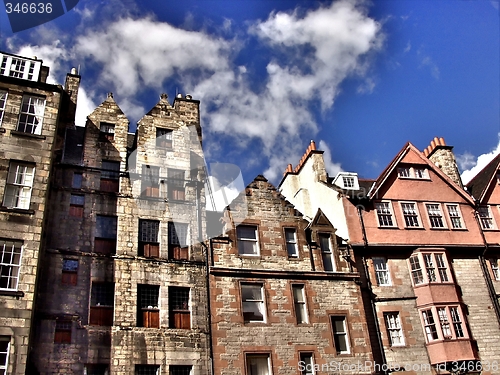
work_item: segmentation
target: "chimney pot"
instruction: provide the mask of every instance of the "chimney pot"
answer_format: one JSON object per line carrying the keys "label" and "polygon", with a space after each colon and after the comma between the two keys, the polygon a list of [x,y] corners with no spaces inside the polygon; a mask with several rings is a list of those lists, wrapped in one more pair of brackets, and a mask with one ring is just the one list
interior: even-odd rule
{"label": "chimney pot", "polygon": [[443,137],[440,137],[439,140],[442,146],[446,146],[446,145],[445,141]]}
{"label": "chimney pot", "polygon": [[193,99],[192,98],[192,95],[188,94],[186,94],[185,98],[189,100]]}
{"label": "chimney pot", "polygon": [[76,68],[74,67],[72,67],[70,73],[74,75],[77,75],[78,73]]}
{"label": "chimney pot", "polygon": [[161,99],[166,100],[168,99],[168,95],[165,93],[161,93],[160,98]]}
{"label": "chimney pot", "polygon": [[316,150],[316,145],[314,141],[315,140],[311,140],[310,145],[311,143],[311,150]]}
{"label": "chimney pot", "polygon": [[436,143],[435,143],[434,139],[432,140],[430,145],[432,150],[436,147]]}
{"label": "chimney pot", "polygon": [[109,98],[113,98],[113,93],[112,92],[108,92],[107,97]]}

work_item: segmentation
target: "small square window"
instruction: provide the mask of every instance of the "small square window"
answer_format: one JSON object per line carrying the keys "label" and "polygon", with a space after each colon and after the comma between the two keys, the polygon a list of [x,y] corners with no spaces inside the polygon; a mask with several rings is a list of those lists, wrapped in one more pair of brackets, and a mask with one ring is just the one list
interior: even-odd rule
{"label": "small square window", "polygon": [[285,238],[288,256],[288,257],[292,258],[296,258],[299,256],[298,251],[297,241],[296,230],[295,228],[285,228]]}
{"label": "small square window", "polygon": [[101,140],[106,140],[110,141],[114,140],[115,130],[115,124],[104,122],[100,122],[100,136]]}
{"label": "small square window", "polygon": [[243,311],[243,317],[245,323],[257,322],[266,322],[266,314],[265,307],[263,285],[259,284],[241,283],[241,291]]}
{"label": "small square window", "polygon": [[157,128],[156,131],[156,147],[171,149],[172,147],[173,132],[171,129]]}
{"label": "small square window", "polygon": [[77,285],[78,270],[79,266],[79,262],[78,260],[70,259],[63,259],[62,270],[62,275],[61,282],[62,284],[71,285]]}
{"label": "small square window", "polygon": [[257,226],[247,225],[240,225],[236,227],[237,237],[238,251],[240,255],[259,255],[259,248]]}

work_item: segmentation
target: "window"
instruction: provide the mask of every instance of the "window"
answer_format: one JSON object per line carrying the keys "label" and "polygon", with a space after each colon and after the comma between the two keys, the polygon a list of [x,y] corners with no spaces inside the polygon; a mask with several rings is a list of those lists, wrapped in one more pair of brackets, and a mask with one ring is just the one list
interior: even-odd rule
{"label": "window", "polygon": [[71,343],[72,326],[72,322],[69,320],[56,320],[55,324],[55,328],[54,343],[60,343],[62,344]]}
{"label": "window", "polygon": [[422,317],[424,324],[424,329],[427,339],[428,342],[430,342],[438,339],[438,336],[434,319],[433,314],[431,309],[426,310],[422,311]]}
{"label": "window", "polygon": [[155,220],[145,220],[139,219],[139,256],[152,257],[158,257],[160,256],[159,252],[160,248],[159,237],[159,232],[160,222]]}
{"label": "window", "polygon": [[138,301],[137,305],[138,309],[138,317],[137,326],[141,327],[154,328],[160,328],[159,313],[159,286],[153,285],[138,284]]}
{"label": "window", "polygon": [[84,214],[84,203],[85,199],[84,195],[79,195],[71,194],[70,199],[70,203],[69,214],[70,216],[82,218]]}
{"label": "window", "polygon": [[82,187],[83,176],[82,173],[76,173],[76,171],[73,175],[72,184],[72,188],[79,189]]}
{"label": "window", "polygon": [[86,364],[84,370],[84,375],[108,375],[109,373],[108,365],[102,364]]}
{"label": "window", "polygon": [[4,90],[0,90],[0,125],[1,125],[3,118],[4,113],[7,99],[8,92]]}
{"label": "window", "polygon": [[404,337],[399,314],[398,312],[389,312],[384,314],[384,318],[388,334],[389,340],[391,346],[404,346]]}
{"label": "window", "polygon": [[11,161],[9,166],[9,170],[6,185],[3,206],[10,208],[29,209],[32,187],[33,186],[34,174],[35,169],[33,165]]}
{"label": "window", "polygon": [[110,141],[114,140],[115,128],[115,124],[103,122],[100,122],[100,139],[102,140],[106,140]]}
{"label": "window", "polygon": [[392,212],[390,204],[390,202],[379,202],[375,203],[375,208],[377,212],[378,219],[380,228],[381,227],[395,227],[395,224],[393,220]]}
{"label": "window", "polygon": [[463,327],[458,307],[451,307],[449,308],[452,319],[452,323],[453,325],[456,338],[461,338],[465,337],[463,329]]}
{"label": "window", "polygon": [[9,366],[10,343],[11,337],[9,336],[0,336],[0,375],[4,375],[7,374],[8,364]]}
{"label": "window", "polygon": [[167,187],[168,191],[168,198],[172,200],[185,200],[185,190],[184,186],[185,178],[185,172],[182,170],[169,168],[167,171],[168,179]]}
{"label": "window", "polygon": [[183,223],[169,222],[168,226],[169,250],[169,258],[177,260],[189,260],[189,228],[188,224]]}
{"label": "window", "polygon": [[373,262],[377,281],[377,284],[381,286],[390,285],[391,285],[390,273],[388,267],[387,260],[384,258],[373,258]]}
{"label": "window", "polygon": [[410,261],[411,272],[414,285],[418,285],[423,283],[424,282],[422,270],[420,264],[419,258],[417,254],[415,254],[410,257],[409,261]]}
{"label": "window", "polygon": [[41,133],[43,118],[44,115],[45,99],[40,97],[32,96],[23,96],[23,98],[17,130],[21,132],[32,134],[40,135]]}
{"label": "window", "polygon": [[246,375],[272,375],[271,370],[270,362],[270,358],[269,354],[246,354]]}
{"label": "window", "polygon": [[189,375],[191,374],[192,366],[186,365],[170,365],[169,368],[169,375]]}
{"label": "window", "polygon": [[135,375],[160,375],[160,366],[158,365],[135,365]]}
{"label": "window", "polygon": [[399,177],[408,178],[410,177],[410,168],[406,167],[400,167],[402,168],[398,168],[398,175]]}
{"label": "window", "polygon": [[112,161],[102,160],[102,167],[100,179],[100,190],[107,192],[119,192],[119,180],[120,162],[116,161]]}
{"label": "window", "polygon": [[483,207],[478,207],[478,214],[482,229],[495,229],[494,221],[493,220],[489,206],[481,206]]}
{"label": "window", "polygon": [[160,167],[146,165],[142,165],[141,195],[144,197],[159,197],[159,183]]}
{"label": "window", "polygon": [[63,258],[61,283],[63,284],[70,285],[77,285],[77,278],[78,274],[79,262],[78,260],[70,259],[64,259]]}
{"label": "window", "polygon": [[98,215],[96,217],[96,231],[94,249],[95,253],[108,254],[114,254],[116,250],[117,226],[117,217]]}
{"label": "window", "polygon": [[428,179],[428,176],[426,168],[420,167],[414,167],[404,166],[406,167],[402,167],[398,168],[398,176],[399,178],[424,179]]}
{"label": "window", "polygon": [[114,296],[114,283],[108,282],[93,282],[91,290],[91,298],[90,313],[89,324],[99,326],[113,326]]}
{"label": "window", "polygon": [[29,80],[32,81],[37,81],[41,65],[41,60],[35,61],[7,55],[3,55],[1,64],[0,69],[0,75]]}
{"label": "window", "polygon": [[420,227],[420,225],[418,217],[418,212],[416,206],[416,204],[411,202],[402,202],[401,205],[402,210],[405,221],[405,226],[408,227]]}
{"label": "window", "polygon": [[293,258],[297,258],[299,254],[298,255],[298,250],[296,234],[296,229],[294,228],[286,228],[284,229],[285,233],[285,239],[288,256],[288,257]]}
{"label": "window", "polygon": [[500,280],[500,273],[498,263],[498,259],[490,259],[490,263],[494,278],[496,279],[494,280]]}
{"label": "window", "polygon": [[171,149],[172,147],[172,139],[173,131],[169,129],[160,128],[156,128],[156,146],[158,147]]}
{"label": "window", "polygon": [[299,370],[301,371],[301,375],[315,375],[314,364],[313,353],[300,353],[299,358],[300,356]]}
{"label": "window", "polygon": [[343,180],[343,184],[344,188],[353,188],[355,186],[354,177],[343,176],[342,178]]}
{"label": "window", "polygon": [[240,255],[259,255],[259,247],[257,233],[257,226],[245,225],[239,225],[236,229],[237,235],[238,251]]}
{"label": "window", "polygon": [[346,320],[345,316],[332,316],[331,319],[333,330],[334,342],[337,354],[350,354],[350,348],[347,331]]}
{"label": "window", "polygon": [[416,179],[422,179],[427,178],[427,173],[425,168],[414,168],[414,174]]}
{"label": "window", "polygon": [[464,228],[462,222],[462,220],[458,205],[454,204],[448,204],[446,205],[448,212],[452,228],[455,229],[460,229]]}
{"label": "window", "polygon": [[[421,284],[425,282],[449,282],[450,276],[448,269],[446,257],[444,253],[420,253],[414,254],[410,257],[410,264],[414,285]],[[420,264],[424,264],[425,268],[425,277],[423,274]]]}
{"label": "window", "polygon": [[189,303],[190,292],[190,288],[186,287],[169,287],[169,296],[168,294],[169,302],[169,328],[186,329],[191,329],[191,317]]}
{"label": "window", "polygon": [[296,284],[292,286],[293,298],[296,318],[297,324],[308,324],[308,315],[306,302],[305,291],[305,286],[302,284]]}
{"label": "window", "polygon": [[5,290],[17,290],[18,284],[20,267],[21,263],[23,243],[21,241],[5,240],[0,239],[0,249],[1,253],[0,266],[0,289]]}
{"label": "window", "polygon": [[256,322],[265,322],[266,318],[263,285],[261,284],[253,284],[241,283],[241,289],[244,323]]}
{"label": "window", "polygon": [[331,247],[331,240],[330,234],[320,233],[319,236],[320,246],[322,253],[322,259],[323,263],[324,271],[329,272],[333,272],[335,269],[335,264],[333,259],[333,255]]}
{"label": "window", "polygon": [[451,339],[452,337],[451,329],[446,310],[446,308],[442,307],[438,307],[437,310],[438,315],[440,323],[441,329],[444,339]]}
{"label": "window", "polygon": [[439,204],[426,204],[426,206],[430,223],[431,228],[445,228],[441,211],[440,206]]}

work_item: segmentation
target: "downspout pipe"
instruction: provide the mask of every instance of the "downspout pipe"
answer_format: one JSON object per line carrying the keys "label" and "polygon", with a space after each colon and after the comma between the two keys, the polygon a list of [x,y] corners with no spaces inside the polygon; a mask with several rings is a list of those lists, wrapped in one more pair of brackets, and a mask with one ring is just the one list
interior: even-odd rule
{"label": "downspout pipe", "polygon": [[[367,287],[370,300],[371,308],[373,316],[375,328],[377,336],[377,341],[379,346],[382,363],[381,369],[383,374],[388,374],[387,370],[387,362],[383,345],[381,335],[380,327],[376,311],[376,305],[368,268],[367,262],[365,256],[363,256],[362,259],[363,266],[367,283]],[[357,206],[358,217],[360,221],[361,226],[364,245],[363,248],[365,253],[368,249],[369,244],[368,241],[366,231],[362,214],[362,206]]]}
{"label": "downspout pipe", "polygon": [[479,220],[477,209],[474,212],[475,219],[481,234],[484,245],[484,250],[482,254],[478,256],[478,258],[481,268],[487,287],[490,298],[492,302],[499,326],[500,326],[500,306],[492,280],[489,271],[487,267],[485,256],[489,248],[485,235],[480,224],[480,218]]}

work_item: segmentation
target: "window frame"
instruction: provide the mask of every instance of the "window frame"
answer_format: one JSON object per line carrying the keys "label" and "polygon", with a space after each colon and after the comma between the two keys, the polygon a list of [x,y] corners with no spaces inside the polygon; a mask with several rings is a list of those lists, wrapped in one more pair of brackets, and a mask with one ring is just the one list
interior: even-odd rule
{"label": "window frame", "polygon": [[[80,194],[70,194],[69,215],[70,216],[74,217],[83,218],[84,214],[85,196],[86,195]],[[83,201],[79,201],[77,197],[84,200]]]}
{"label": "window frame", "polygon": [[[46,104],[46,98],[38,95],[25,94],[22,98],[20,110],[16,128],[16,131],[29,134],[37,135],[41,135],[42,131],[44,117]],[[33,128],[29,132],[28,130],[29,126]],[[31,108],[33,108],[34,112],[30,112]],[[42,113],[37,114],[37,110]],[[27,107],[26,111],[23,107]]]}
{"label": "window frame", "polygon": [[[449,304],[447,305],[440,305],[430,306],[420,310],[420,315],[427,343],[442,341],[469,339],[469,337],[462,307],[458,304]],[[434,323],[429,322],[423,314],[431,311],[431,316]],[[434,338],[433,331],[426,327],[431,327],[434,325],[436,339]]]}
{"label": "window frame", "polygon": [[[118,234],[118,218],[119,217],[115,216],[96,214],[96,227],[94,241],[94,252],[108,255],[116,253],[116,249]],[[107,237],[108,233],[103,233],[97,229],[98,225],[98,217],[107,218],[114,218],[115,220],[114,236],[108,236]],[[101,234],[101,236],[98,235]]]}
{"label": "window frame", "polygon": [[[345,315],[331,315],[330,318],[332,337],[333,335],[333,345],[338,355],[351,355],[351,349],[350,336],[348,327],[347,316]],[[336,323],[335,325],[333,321],[341,321],[343,325],[343,331],[337,331]],[[343,351],[339,349],[340,345],[340,340],[339,342],[340,337],[343,337],[344,343],[347,349],[347,350]]]}
{"label": "window frame", "polygon": [[113,160],[102,160],[101,163],[100,181],[100,185],[99,190],[106,192],[119,192],[120,171],[121,167],[121,162]]}
{"label": "window frame", "polygon": [[[10,160],[9,164],[9,168],[5,185],[4,195],[2,204],[4,207],[25,210],[29,210],[31,202],[32,192],[35,179],[36,166],[33,164],[14,160]],[[22,172],[20,172],[20,168],[24,168]],[[17,182],[20,178],[22,182]]]}
{"label": "window frame", "polygon": [[[388,312],[384,312],[383,314],[389,343],[391,347],[401,347],[405,346],[405,337],[403,327],[401,321],[400,313],[397,311],[392,311]],[[395,343],[394,337],[396,337],[391,333],[395,332],[398,339],[400,343]]]}
{"label": "window frame", "polygon": [[[138,256],[143,256],[149,258],[159,258],[161,253],[161,223],[159,220],[139,219],[138,232]],[[153,240],[154,234],[156,234],[156,241]]]}
{"label": "window frame", "polygon": [[[373,257],[372,259],[374,271],[375,273],[375,277],[377,281],[377,285],[382,286],[391,286],[392,284],[391,276],[387,258],[381,257]],[[381,277],[378,276],[380,275],[384,275],[385,273],[385,279],[388,281],[384,282],[381,282]],[[384,266],[384,268],[377,268],[377,264],[380,265]]]}
{"label": "window frame", "polygon": [[[160,314],[161,308],[160,304],[161,300],[161,289],[160,285],[146,284],[137,284],[137,327],[152,328],[161,328],[160,319]],[[156,299],[156,303],[145,305],[146,299],[151,298]],[[150,296],[144,296],[147,292]],[[147,301],[147,303],[151,302],[152,301]]]}
{"label": "window frame", "polygon": [[[22,260],[24,249],[24,245],[23,241],[16,240],[10,239],[0,238],[0,248],[1,252],[0,265],[0,285],[3,285],[4,275],[4,267],[8,268],[7,277],[7,287],[0,287],[0,290],[9,291],[17,291],[19,286],[19,281],[21,273]],[[4,261],[7,256],[6,251],[8,244],[11,244],[10,263],[4,262]],[[17,258],[19,259],[18,264],[12,263],[12,259]],[[16,276],[12,276],[14,272],[18,272]],[[15,285],[11,285],[11,282],[14,280]],[[14,251],[19,248],[18,252]]]}
{"label": "window frame", "polygon": [[[309,352],[303,351],[305,352],[300,351],[302,352],[299,352],[299,362],[304,364],[301,366],[304,367],[304,370],[300,370],[300,366],[298,371],[302,371],[301,372],[301,375],[315,375],[316,373],[315,369],[314,352]],[[306,357],[310,358],[310,362],[308,363],[307,364],[305,359]],[[310,370],[307,369],[308,364],[310,366]]]}
{"label": "window frame", "polygon": [[[160,365],[144,364],[135,364],[134,371],[134,375],[149,375],[150,370],[154,371],[154,375],[160,375],[161,367]],[[144,370],[148,370],[147,372],[143,372]]]}
{"label": "window frame", "polygon": [[[5,54],[0,53],[0,56],[2,56],[2,60],[0,64],[0,76],[10,77],[32,81],[37,82],[39,77],[42,63],[41,60],[33,60],[16,56]],[[16,66],[16,69],[11,70],[13,65],[17,65]],[[18,65],[22,65],[21,69],[17,68]]]}
{"label": "window frame", "polygon": [[[61,278],[61,284],[66,285],[77,286],[79,263],[79,259],[74,259],[64,258],[62,259]],[[70,263],[74,266],[67,266],[65,265]],[[76,268],[74,265],[76,261]]]}
{"label": "window frame", "polygon": [[116,124],[103,121],[99,121],[99,136],[101,141],[107,140],[108,141],[114,141],[115,132],[115,128]]}
{"label": "window frame", "polygon": [[[392,205],[392,201],[384,200],[374,202],[374,206],[377,222],[379,228],[398,228],[396,219]],[[380,220],[383,218],[388,218],[391,223],[389,224],[385,224]],[[382,208],[388,212],[379,210],[380,205],[388,205],[384,208]]]}
{"label": "window frame", "polygon": [[[310,323],[309,318],[307,299],[306,294],[306,284],[293,283],[291,285],[295,316],[297,325],[305,325]],[[303,300],[299,300],[297,295],[294,291],[298,290],[302,299]]]}
{"label": "window frame", "polygon": [[[322,259],[323,271],[326,272],[336,272],[337,266],[335,259],[335,255],[334,248],[332,240],[332,233],[326,232],[318,232],[318,239],[320,247]],[[328,246],[326,249],[322,240],[328,238]],[[331,270],[326,268],[327,262],[331,263]]]}
{"label": "window frame", "polygon": [[151,165],[147,164],[143,164],[141,168],[141,197],[149,199],[152,198],[160,198],[160,178],[161,170],[160,166]]}
{"label": "window frame", "polygon": [[[428,284],[440,284],[453,283],[450,265],[446,252],[442,250],[435,250],[433,251],[419,251],[412,254],[408,259],[409,267],[412,278],[412,282],[414,286],[418,286]],[[412,259],[417,259],[420,268],[416,269],[413,268]],[[416,282],[416,276],[420,272],[422,282]]]}
{"label": "window frame", "polygon": [[71,344],[72,338],[72,331],[73,325],[71,320],[63,319],[55,319],[54,340],[54,344]]}
{"label": "window frame", "polygon": [[[244,324],[255,323],[267,323],[267,310],[266,297],[265,292],[264,283],[254,282],[240,282],[241,310]],[[245,303],[249,304],[250,303],[254,304],[262,315],[262,320],[257,320],[247,319],[244,314],[249,312],[248,309],[245,309]],[[243,289],[246,287],[259,288],[260,294],[260,299],[245,299]],[[251,310],[250,313],[254,313]]]}
{"label": "window frame", "polygon": [[[183,223],[179,222],[169,221],[168,224],[168,245],[169,259],[178,260],[189,260],[189,249],[191,240],[190,235],[190,227],[188,223]],[[186,239],[183,243],[179,237],[185,230]]]}
{"label": "window frame", "polygon": [[[114,319],[115,289],[115,283],[111,282],[96,282],[92,281],[89,314],[89,325],[96,326],[112,326]],[[111,295],[112,302],[110,299],[109,299]],[[96,301],[103,301],[103,303]]]}
{"label": "window frame", "polygon": [[[5,112],[6,105],[9,94],[8,90],[6,90],[0,89],[0,127],[1,127],[3,120],[3,119]],[[3,98],[2,95],[5,94],[5,95]]]}
{"label": "window frame", "polygon": [[[428,172],[428,168],[424,166],[420,167],[414,166],[402,166],[397,168],[397,175],[399,179],[403,179],[426,180],[430,180],[430,177]],[[403,171],[407,171],[404,174]],[[419,171],[421,172],[416,172]]]}
{"label": "window frame", "polygon": [[[191,375],[192,373],[192,365],[169,365],[169,375]],[[181,372],[178,371],[180,370]],[[187,369],[187,373],[186,371]]]}
{"label": "window frame", "polygon": [[185,185],[186,181],[185,176],[186,171],[182,169],[168,168],[167,171],[167,196],[169,200],[180,201],[185,201],[186,190]]}
{"label": "window frame", "polygon": [[[429,224],[429,228],[433,230],[447,230],[448,228],[446,220],[444,216],[444,210],[443,212],[442,204],[437,202],[425,202],[424,204],[426,209],[428,222]],[[436,226],[434,225],[436,220],[438,220],[441,222],[442,226]],[[439,216],[438,213],[437,215],[435,209],[431,209],[430,206],[436,206],[439,212]]]}
{"label": "window frame", "polygon": [[[405,226],[406,229],[423,228],[421,220],[417,202],[407,201],[401,201],[399,203]],[[407,218],[413,218],[411,219],[416,220],[416,225],[409,225],[408,222]],[[406,205],[413,205],[413,208],[407,208],[403,207]],[[413,210],[413,213],[410,213],[409,210]]]}
{"label": "window frame", "polygon": [[156,130],[156,147],[169,150],[173,149],[173,131],[174,130],[165,128],[157,127]]}
{"label": "window frame", "polygon": [[[238,252],[238,256],[249,257],[260,257],[259,232],[259,226],[252,224],[241,224],[236,227],[236,240]],[[255,238],[246,237],[242,237],[239,230],[246,229],[252,229],[255,235]],[[252,248],[254,249],[252,253],[244,253],[244,244],[248,243],[252,243],[253,244]]]}
{"label": "window frame", "polygon": [[[490,205],[482,205],[477,208],[477,216],[482,230],[497,230],[498,227],[494,218],[492,210]],[[488,219],[490,223],[488,228],[484,224]],[[484,212],[485,208],[489,216],[483,216]],[[483,214],[480,212],[483,211]]]}
{"label": "window frame", "polygon": [[498,258],[490,258],[489,261],[491,270],[493,277],[494,280],[499,281],[500,281],[500,270],[498,262]]}
{"label": "window frame", "polygon": [[[192,324],[191,320],[192,316],[191,295],[191,288],[187,287],[179,286],[169,286],[168,289],[169,318],[169,328],[174,329],[192,329]],[[182,306],[179,307],[174,301],[174,293],[183,294]],[[184,301],[184,299],[186,292],[187,292],[187,297]]]}
{"label": "window frame", "polygon": [[2,335],[1,337],[0,335],[0,342],[4,343],[5,342],[7,343],[7,347],[6,347],[5,351],[2,351],[0,347],[0,357],[5,354],[5,360],[4,364],[0,363],[0,371],[4,370],[4,374],[7,374],[7,372],[9,365],[9,360],[11,345],[11,336]]}
{"label": "window frame", "polygon": [[[296,259],[299,258],[298,238],[297,235],[297,228],[293,227],[284,227],[283,229],[285,244],[286,249],[288,258]],[[287,236],[287,230],[288,232],[292,231],[293,236],[293,240],[289,240]],[[290,251],[290,248],[292,248],[293,252]]]}

